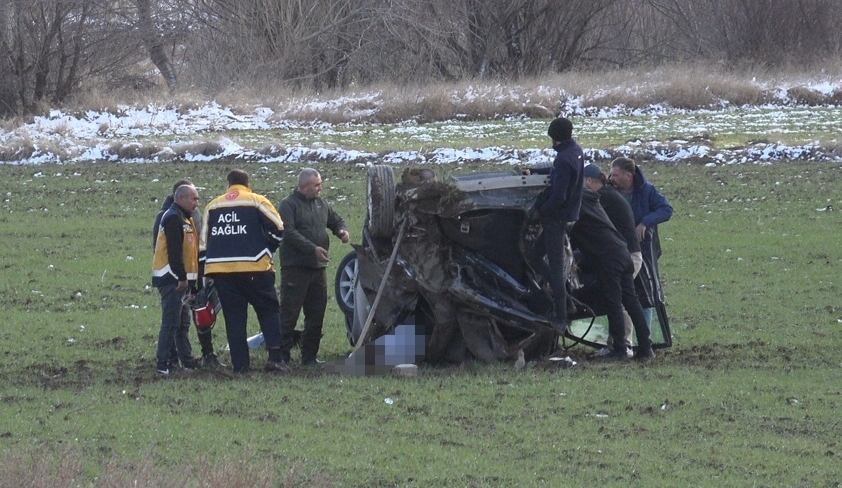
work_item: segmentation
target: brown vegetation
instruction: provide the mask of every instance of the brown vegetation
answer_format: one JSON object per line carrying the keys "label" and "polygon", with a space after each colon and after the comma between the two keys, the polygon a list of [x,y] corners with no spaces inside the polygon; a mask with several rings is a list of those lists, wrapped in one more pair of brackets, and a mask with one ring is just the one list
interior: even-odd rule
{"label": "brown vegetation", "polygon": [[[260,460],[248,454],[236,459],[211,459],[201,455],[193,459],[182,459],[175,465],[157,463],[153,456],[147,455],[135,463],[118,462],[113,460],[98,468],[100,473],[89,486],[96,488],[127,486],[157,487],[162,486],[186,486],[243,488],[268,487],[292,488],[299,486],[322,488],[334,485],[328,478],[320,475],[302,475],[296,465],[286,472],[267,459]],[[87,476],[83,453],[79,450],[69,447],[50,449],[32,447],[24,450],[12,450],[5,452],[0,463],[0,483],[4,486],[29,487],[71,488],[80,486],[79,481]]]}
{"label": "brown vegetation", "polygon": [[[58,106],[79,97],[95,98],[98,90],[116,91],[125,100],[162,88],[228,98],[283,89],[310,90],[320,93],[380,85],[417,86],[493,79],[505,83],[580,70],[622,70],[698,61],[722,63],[716,71],[741,70],[746,63],[778,69],[790,63],[813,65],[837,54],[842,46],[842,34],[834,27],[842,22],[842,13],[835,0],[569,0],[561,9],[555,0],[403,0],[277,1],[265,0],[209,0],[185,3],[172,0],[115,2],[98,0],[34,0],[27,2],[0,0],[0,118],[39,111],[39,104]],[[442,98],[426,97],[409,107],[425,119],[436,120],[447,101]],[[534,101],[524,105],[526,112],[542,113],[548,104]],[[465,115],[471,118],[488,111],[478,106]],[[746,93],[744,99],[755,100],[760,93]],[[704,104],[705,95],[687,104]],[[339,119],[353,119],[353,114],[339,114]],[[704,93],[691,87],[688,91],[698,96]],[[389,119],[404,119],[398,112]],[[718,96],[713,86],[708,96]]]}

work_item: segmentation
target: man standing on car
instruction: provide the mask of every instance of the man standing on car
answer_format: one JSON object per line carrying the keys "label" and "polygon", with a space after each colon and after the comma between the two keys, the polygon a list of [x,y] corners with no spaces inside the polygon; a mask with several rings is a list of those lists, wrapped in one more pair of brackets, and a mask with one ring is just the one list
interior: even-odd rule
{"label": "man standing on car", "polygon": [[[303,307],[304,324],[301,336],[301,363],[305,366],[318,365],[317,354],[319,349],[327,300],[327,282],[326,271],[330,239],[326,231],[327,228],[345,244],[351,239],[345,222],[320,196],[322,189],[322,179],[318,171],[306,167],[299,172],[297,189],[280,203],[279,212],[285,224],[284,238],[281,247],[281,327],[284,337],[292,337],[300,313]],[[282,347],[282,357],[286,362],[290,360],[291,341],[286,341]]]}
{"label": "man standing on car", "polygon": [[[224,364],[220,363],[214,351],[211,331],[201,332],[197,327],[197,336],[199,340],[202,354],[201,365],[203,368],[208,367],[224,367]],[[194,186],[190,180],[185,179],[181,179],[174,184],[171,194],[166,197],[161,210],[156,216],[153,228],[153,250],[157,243],[160,223],[163,215],[173,205],[175,192],[180,186],[185,185]],[[197,207],[192,213],[192,217],[196,231],[197,242],[198,240],[198,232],[201,228],[202,216]],[[177,350],[174,343],[171,348],[171,355],[170,364],[177,364],[178,361]]]}
{"label": "man standing on car", "polygon": [[[552,167],[527,169],[525,173],[550,174],[550,187],[535,201],[542,228],[542,232],[532,251],[530,260],[546,278],[552,288],[554,305],[554,315],[550,321],[557,334],[563,334],[569,325],[567,302],[567,271],[564,265],[564,253],[568,226],[578,220],[583,190],[583,171],[584,157],[582,149],[572,137],[573,126],[571,121],[563,117],[552,120],[547,131],[556,154]],[[545,254],[549,263],[548,269],[542,262]]]}
{"label": "man standing on car", "polygon": [[174,365],[170,363],[172,346],[175,345],[177,356],[184,368],[192,369],[196,367],[187,333],[190,326],[190,314],[182,301],[183,296],[196,286],[199,276],[198,237],[192,216],[199,204],[198,191],[191,185],[181,185],[174,192],[174,202],[162,215],[159,224],[153,260],[153,270],[152,285],[158,288],[161,297],[162,319],[158,339],[156,354],[156,372],[161,375],[169,375]]}
{"label": "man standing on car", "polygon": [[[611,168],[608,178],[611,184],[624,196],[631,206],[644,261],[651,272],[651,276],[653,283],[649,284],[652,289],[647,289],[647,294],[659,303],[663,301],[658,272],[657,262],[661,254],[660,240],[658,234],[658,225],[669,220],[673,214],[673,208],[668,201],[651,183],[647,181],[640,167],[632,159],[621,157],[612,161]],[[652,315],[652,308],[647,306],[644,310],[647,323],[651,329]]]}
{"label": "man standing on car", "polygon": [[273,255],[281,241],[284,228],[282,220],[274,207],[266,197],[255,193],[249,188],[249,175],[244,171],[235,168],[227,176],[228,187],[227,192],[211,201],[205,209],[199,250],[206,277],[214,280],[222,307],[234,373],[246,373],[250,371],[250,361],[247,340],[247,317],[249,304],[253,307],[263,334],[269,357],[263,369],[267,371],[288,371],[289,367],[281,356],[282,339],[273,265]]}

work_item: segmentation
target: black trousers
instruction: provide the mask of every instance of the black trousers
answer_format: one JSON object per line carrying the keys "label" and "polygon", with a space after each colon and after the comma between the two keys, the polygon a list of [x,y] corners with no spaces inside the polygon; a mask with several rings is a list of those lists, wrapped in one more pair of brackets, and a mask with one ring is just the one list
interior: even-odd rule
{"label": "black trousers", "polygon": [[256,314],[268,350],[278,349],[282,342],[278,300],[275,291],[275,273],[271,271],[259,272],[213,274],[222,309],[233,369],[236,373],[249,370],[250,365],[249,350],[247,342],[247,325],[248,305],[252,306]]}
{"label": "black trousers", "polygon": [[[301,338],[301,361],[316,359],[319,349],[327,300],[327,281],[325,268],[283,267],[281,271],[280,303],[281,329],[283,337],[291,338],[302,309],[304,313],[304,326]],[[290,360],[291,341],[287,340],[281,347],[281,357],[286,361]]]}
{"label": "black trousers", "polygon": [[[536,271],[546,279],[552,289],[554,305],[554,318],[566,321],[568,317],[567,302],[567,277],[570,271],[565,269],[564,256],[566,229],[566,223],[555,222],[551,223],[542,223],[542,232],[528,257],[530,263]],[[544,262],[544,256],[547,257],[548,264]]]}
{"label": "black trousers", "polygon": [[607,316],[609,324],[609,332],[614,344],[625,344],[625,339],[623,309],[629,314],[633,324],[639,348],[646,350],[651,348],[651,339],[644,313],[637,296],[633,280],[634,266],[629,255],[625,252],[624,256],[620,254],[593,264],[595,273],[603,288],[607,305]]}

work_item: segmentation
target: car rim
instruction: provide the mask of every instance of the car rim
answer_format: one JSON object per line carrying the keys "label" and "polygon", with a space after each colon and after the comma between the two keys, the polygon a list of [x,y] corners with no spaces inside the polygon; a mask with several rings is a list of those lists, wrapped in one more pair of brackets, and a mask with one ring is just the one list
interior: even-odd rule
{"label": "car rim", "polygon": [[354,305],[354,300],[353,296],[358,268],[358,259],[353,259],[342,269],[339,283],[341,299],[344,304],[350,309],[353,309]]}

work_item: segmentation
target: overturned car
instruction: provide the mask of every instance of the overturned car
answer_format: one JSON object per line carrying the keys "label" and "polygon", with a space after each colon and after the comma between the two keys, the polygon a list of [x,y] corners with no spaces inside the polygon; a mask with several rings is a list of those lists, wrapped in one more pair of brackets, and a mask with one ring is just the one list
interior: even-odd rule
{"label": "overturned car", "polygon": [[[359,364],[380,364],[460,362],[473,359],[488,362],[546,358],[579,342],[597,348],[606,344],[608,327],[596,284],[573,273],[570,282],[577,310],[566,333],[560,339],[550,324],[553,302],[548,285],[526,260],[542,229],[530,211],[536,199],[549,183],[547,175],[524,175],[514,172],[484,173],[452,177],[448,182],[438,181],[431,169],[406,168],[397,183],[392,167],[380,165],[368,168],[367,191],[368,212],[361,243],[341,261],[335,280],[336,299],[346,318],[346,332],[356,354],[369,356]],[[656,268],[649,261],[638,279],[643,305],[656,309],[651,332],[654,348],[671,346],[668,320]]]}

